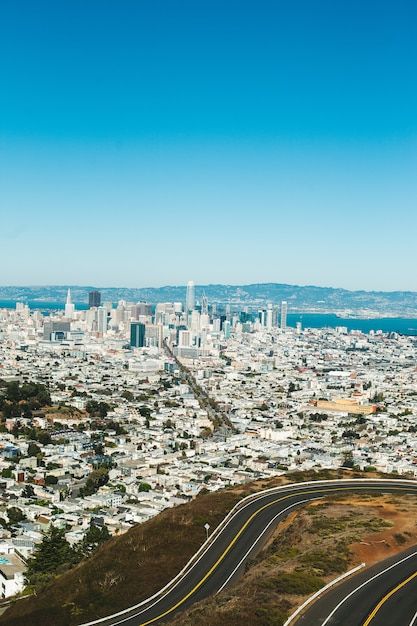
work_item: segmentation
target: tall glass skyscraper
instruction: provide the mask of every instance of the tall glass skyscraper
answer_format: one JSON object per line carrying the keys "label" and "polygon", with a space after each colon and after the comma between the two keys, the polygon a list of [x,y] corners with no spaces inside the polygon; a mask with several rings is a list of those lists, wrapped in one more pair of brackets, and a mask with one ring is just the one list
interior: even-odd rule
{"label": "tall glass skyscraper", "polygon": [[130,348],[139,347],[144,347],[145,343],[145,328],[146,330],[145,324],[138,322],[132,322],[130,329]]}
{"label": "tall glass skyscraper", "polygon": [[89,308],[98,307],[101,305],[101,294],[99,291],[95,290],[89,292]]}
{"label": "tall glass skyscraper", "polygon": [[193,311],[195,307],[195,289],[194,282],[192,281],[188,281],[186,294],[185,313],[188,313],[189,311]]}
{"label": "tall glass skyscraper", "polygon": [[282,300],[281,305],[281,310],[280,325],[281,329],[285,329],[287,326],[287,302]]}

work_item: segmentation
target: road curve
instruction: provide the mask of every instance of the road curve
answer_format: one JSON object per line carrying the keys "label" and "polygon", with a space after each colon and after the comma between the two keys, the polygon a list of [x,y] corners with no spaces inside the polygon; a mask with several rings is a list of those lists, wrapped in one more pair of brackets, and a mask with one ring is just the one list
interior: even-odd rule
{"label": "road curve", "polygon": [[291,626],[344,626],[348,624],[352,626],[410,626],[414,622],[417,626],[417,605],[416,601],[417,593],[417,550],[414,546],[408,550],[389,558],[358,574],[344,583],[332,589],[313,604],[311,608],[303,613],[301,617],[291,622]]}
{"label": "road curve", "polygon": [[178,612],[186,609],[194,603],[218,592],[235,581],[244,571],[245,563],[257,553],[279,522],[287,516],[290,511],[305,504],[309,501],[345,491],[365,492],[370,491],[412,493],[417,495],[417,482],[404,480],[364,479],[321,481],[293,484],[264,491],[245,498],[228,515],[214,532],[208,541],[174,581],[158,594],[134,607],[119,613],[81,626],[99,625],[104,626],[145,626],[167,622]]}

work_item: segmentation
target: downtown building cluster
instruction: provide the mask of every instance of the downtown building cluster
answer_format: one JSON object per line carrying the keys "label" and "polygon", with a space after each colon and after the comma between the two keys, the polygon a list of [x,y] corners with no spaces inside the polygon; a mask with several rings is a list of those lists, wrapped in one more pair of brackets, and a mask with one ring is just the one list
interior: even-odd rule
{"label": "downtown building cluster", "polygon": [[[203,489],[216,490],[225,486],[296,470],[346,467],[416,476],[417,347],[415,338],[374,332],[367,335],[340,327],[333,329],[288,328],[286,322],[287,303],[268,304],[256,311],[218,310],[189,282],[183,303],[102,303],[98,291],[91,295],[88,310],[77,310],[68,294],[65,310],[46,316],[19,303],[14,310],[0,310],[0,379],[5,383],[31,381],[47,385],[54,406],[31,414],[7,415],[0,434],[1,516],[7,522],[9,506],[18,507],[26,518],[13,533],[4,530],[0,548],[11,567],[3,566],[2,594],[9,597],[22,588],[24,577],[24,563],[51,524],[63,527],[71,544],[81,541],[92,520],[109,528],[112,533],[122,532],[168,508],[196,496]],[[79,491],[93,471],[103,464],[108,467],[109,481],[89,496]],[[36,456],[29,455],[32,442],[18,432],[24,426],[47,432],[49,436],[47,443],[36,442],[41,452]],[[25,486],[32,485],[35,497],[26,497]],[[101,416],[90,411],[92,406],[104,409]]]}

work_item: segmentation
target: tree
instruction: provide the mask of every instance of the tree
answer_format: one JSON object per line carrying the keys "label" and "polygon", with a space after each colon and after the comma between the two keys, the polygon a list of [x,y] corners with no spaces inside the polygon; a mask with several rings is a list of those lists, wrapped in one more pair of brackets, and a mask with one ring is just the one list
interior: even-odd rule
{"label": "tree", "polygon": [[40,447],[36,444],[32,442],[28,444],[28,451],[27,453],[29,457],[37,457],[37,456],[42,454]]}
{"label": "tree", "polygon": [[355,439],[359,439],[360,437],[359,433],[356,432],[348,429],[342,433],[342,437],[346,438]]}
{"label": "tree", "polygon": [[58,477],[57,477],[53,475],[49,474],[45,476],[45,484],[48,485],[57,484],[58,482]]}
{"label": "tree", "polygon": [[86,405],[86,409],[90,416],[95,417],[102,417],[102,418],[106,417],[108,412],[111,408],[109,404],[104,402],[99,402],[94,400],[90,400]]}
{"label": "tree", "polygon": [[99,442],[94,445],[94,451],[96,455],[103,455],[105,450],[104,451],[104,446],[102,442]]}
{"label": "tree", "polygon": [[91,495],[96,492],[99,488],[108,482],[109,478],[109,474],[108,469],[103,468],[92,471],[87,480],[84,488],[80,490],[80,495],[83,496]]}
{"label": "tree", "polygon": [[45,582],[55,575],[58,569],[65,564],[71,565],[74,561],[74,552],[65,537],[64,530],[55,527],[51,525],[35,553],[34,557],[30,558],[27,563],[28,567],[26,574],[28,581],[33,584],[41,582]]}
{"label": "tree", "polygon": [[296,387],[294,383],[292,382],[290,382],[288,388],[288,395],[291,395],[296,389]]}
{"label": "tree", "polygon": [[384,394],[381,392],[375,392],[374,396],[372,397],[372,401],[378,403],[379,403],[383,402],[384,398]]}
{"label": "tree", "polygon": [[21,398],[19,383],[15,381],[8,383],[6,393],[6,399],[11,402],[18,402]]}
{"label": "tree", "polygon": [[37,439],[42,445],[46,445],[50,443],[51,443],[52,440],[50,435],[48,432],[44,431],[39,431],[41,432],[37,433]]}
{"label": "tree", "polygon": [[103,525],[102,527],[95,525],[97,524],[92,523],[86,533],[78,549],[83,556],[87,556],[100,545],[107,541],[111,536],[108,529],[106,525]]}
{"label": "tree", "polygon": [[6,512],[9,520],[9,524],[12,525],[18,524],[20,522],[26,519],[26,517],[22,510],[20,508],[11,506],[13,507],[6,508]]}
{"label": "tree", "polygon": [[32,485],[28,484],[26,484],[22,492],[22,496],[26,498],[30,498],[34,496],[35,495],[34,488]]}

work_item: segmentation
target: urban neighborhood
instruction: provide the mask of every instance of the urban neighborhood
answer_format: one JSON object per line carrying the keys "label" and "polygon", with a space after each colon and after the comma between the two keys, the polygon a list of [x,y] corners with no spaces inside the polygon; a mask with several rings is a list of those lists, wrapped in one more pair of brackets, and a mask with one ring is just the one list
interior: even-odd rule
{"label": "urban neighborhood", "polygon": [[0,494],[0,571],[1,597],[6,598],[19,594],[26,586],[28,565],[49,529],[59,528],[71,546],[95,547],[92,528],[102,537],[119,534],[163,511],[194,498],[204,490],[210,491],[295,470],[339,469],[392,473],[408,477],[417,476],[417,430],[414,417],[417,413],[417,338],[377,330],[367,334],[342,327],[317,329],[287,326],[287,302],[267,303],[258,310],[217,309],[204,295],[196,302],[193,282],[189,281],[183,302],[149,304],[145,302],[101,302],[100,291],[91,291],[87,309],[77,310],[68,291],[65,310],[46,313],[19,302],[14,309],[0,309]]}

